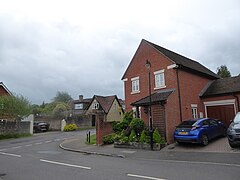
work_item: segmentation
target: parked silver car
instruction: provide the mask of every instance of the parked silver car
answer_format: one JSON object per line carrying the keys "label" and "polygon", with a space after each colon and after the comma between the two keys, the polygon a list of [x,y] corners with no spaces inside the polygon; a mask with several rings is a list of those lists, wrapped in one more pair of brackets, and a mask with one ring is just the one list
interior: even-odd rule
{"label": "parked silver car", "polygon": [[229,126],[228,131],[227,129],[227,134],[229,145],[233,148],[240,146],[240,112],[238,112],[235,117],[234,119]]}

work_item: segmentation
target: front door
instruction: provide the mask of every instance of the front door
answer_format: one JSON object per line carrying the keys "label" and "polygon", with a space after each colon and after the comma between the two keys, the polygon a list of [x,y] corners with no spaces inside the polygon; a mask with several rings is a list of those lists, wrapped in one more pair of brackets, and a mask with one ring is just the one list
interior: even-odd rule
{"label": "front door", "polygon": [[96,115],[92,115],[92,126],[95,126],[96,124]]}

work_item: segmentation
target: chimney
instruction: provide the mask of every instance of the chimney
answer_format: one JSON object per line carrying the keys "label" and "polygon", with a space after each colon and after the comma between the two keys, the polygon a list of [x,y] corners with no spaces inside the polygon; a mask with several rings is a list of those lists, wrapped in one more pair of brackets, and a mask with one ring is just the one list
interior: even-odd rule
{"label": "chimney", "polygon": [[82,101],[83,101],[83,95],[79,95],[79,100]]}

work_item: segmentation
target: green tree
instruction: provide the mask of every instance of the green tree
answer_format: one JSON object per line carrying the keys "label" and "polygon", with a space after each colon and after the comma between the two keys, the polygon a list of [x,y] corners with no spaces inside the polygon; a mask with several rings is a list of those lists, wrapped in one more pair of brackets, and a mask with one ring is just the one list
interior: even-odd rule
{"label": "green tree", "polygon": [[1,96],[0,99],[0,117],[7,118],[14,118],[14,119],[28,115],[31,113],[31,105],[29,101],[24,97],[20,95],[15,95],[17,96]]}
{"label": "green tree", "polygon": [[53,112],[53,115],[57,117],[62,118],[64,117],[64,112],[65,112],[71,108],[65,103],[61,102],[60,102],[58,103],[57,103],[55,107],[52,112]]}
{"label": "green tree", "polygon": [[217,73],[220,77],[224,78],[229,77],[231,77],[231,74],[226,65],[221,65],[221,66],[217,68]]}
{"label": "green tree", "polygon": [[56,95],[53,99],[54,102],[61,102],[68,103],[71,99],[72,101],[72,97],[66,92],[62,92],[58,91]]}

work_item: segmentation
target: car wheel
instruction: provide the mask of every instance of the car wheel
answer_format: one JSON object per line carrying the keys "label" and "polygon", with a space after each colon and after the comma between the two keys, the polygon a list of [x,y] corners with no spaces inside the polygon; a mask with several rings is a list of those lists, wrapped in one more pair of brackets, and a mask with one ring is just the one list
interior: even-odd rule
{"label": "car wheel", "polygon": [[231,148],[236,148],[238,146],[236,144],[231,141],[228,141]]}
{"label": "car wheel", "polygon": [[209,142],[208,136],[206,135],[202,135],[201,141],[202,139],[202,144],[203,146],[207,146]]}

